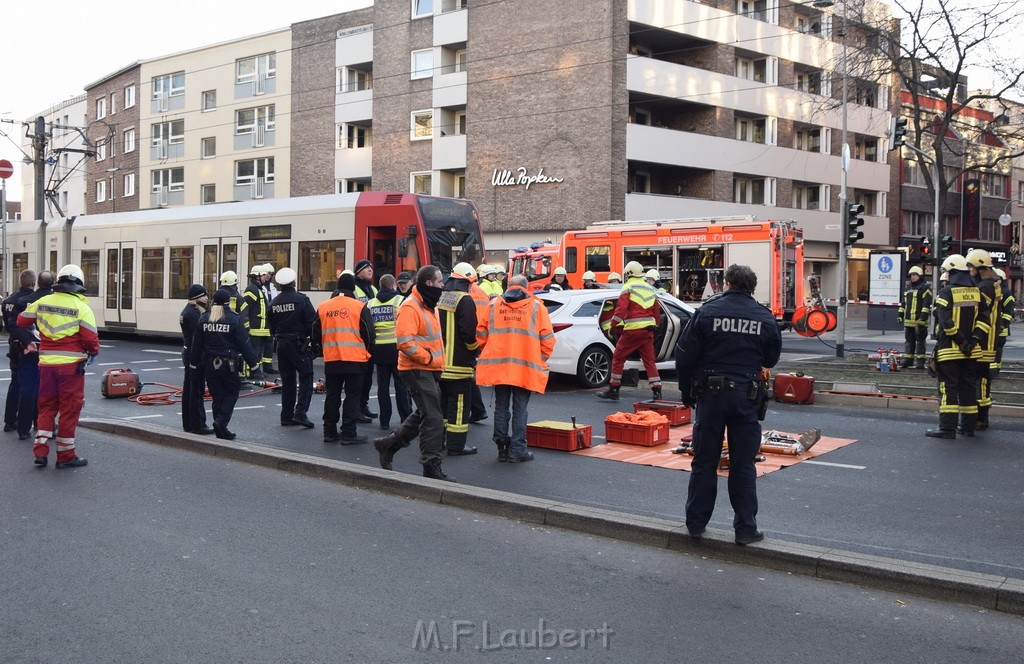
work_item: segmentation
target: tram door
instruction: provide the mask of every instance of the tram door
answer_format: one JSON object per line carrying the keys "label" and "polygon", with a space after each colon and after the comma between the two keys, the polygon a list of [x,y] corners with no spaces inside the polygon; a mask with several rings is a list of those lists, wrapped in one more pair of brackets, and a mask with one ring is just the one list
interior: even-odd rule
{"label": "tram door", "polygon": [[107,325],[136,326],[135,292],[135,274],[136,242],[115,242],[105,244],[106,277],[105,282],[104,317]]}
{"label": "tram door", "polygon": [[211,296],[220,286],[219,278],[222,273],[229,270],[235,271],[239,280],[238,285],[240,291],[244,289],[247,282],[247,275],[243,273],[247,266],[238,264],[241,248],[241,237],[232,238],[205,238],[201,239],[202,273],[202,283]]}

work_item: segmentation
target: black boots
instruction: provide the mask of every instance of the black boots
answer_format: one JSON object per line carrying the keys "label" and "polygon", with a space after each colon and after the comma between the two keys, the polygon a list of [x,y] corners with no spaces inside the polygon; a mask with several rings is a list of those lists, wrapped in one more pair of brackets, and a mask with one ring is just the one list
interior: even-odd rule
{"label": "black boots", "polygon": [[656,401],[660,401],[662,398],[662,387],[660,386],[652,387],[653,399]]}
{"label": "black boots", "polygon": [[929,429],[925,432],[927,437],[950,439],[956,439],[956,430],[934,429]]}
{"label": "black boots", "polygon": [[454,482],[454,478],[447,475],[443,470],[439,459],[434,459],[423,466],[423,476],[429,478]]}
{"label": "black boots", "polygon": [[63,462],[57,461],[55,464],[55,468],[59,469],[68,468],[83,467],[87,465],[87,460],[83,458],[77,457],[69,461]]}
{"label": "black boots", "polygon": [[509,457],[509,449],[512,441],[508,438],[498,438],[494,441],[498,449],[498,462],[507,462]]}
{"label": "black boots", "polygon": [[612,401],[619,401],[619,386],[614,386],[616,387],[609,386],[606,390],[597,394],[597,397],[601,399],[606,399]]}
{"label": "black boots", "polygon": [[393,466],[392,464],[394,456],[397,452],[403,446],[397,434],[393,433],[388,436],[374,439],[374,446],[378,452],[380,465],[383,469],[392,470]]}

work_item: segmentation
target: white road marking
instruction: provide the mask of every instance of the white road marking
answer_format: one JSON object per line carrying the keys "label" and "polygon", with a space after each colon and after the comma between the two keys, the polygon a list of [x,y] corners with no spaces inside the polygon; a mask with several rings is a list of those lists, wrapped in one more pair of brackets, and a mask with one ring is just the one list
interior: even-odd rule
{"label": "white road marking", "polygon": [[126,364],[125,362],[107,362],[103,363],[97,363],[97,366],[109,366],[120,365],[122,366]]}
{"label": "white road marking", "polygon": [[180,351],[172,351],[162,350],[150,349],[146,349],[141,352],[152,353],[164,354],[175,355],[180,355]]}
{"label": "white road marking", "polygon": [[152,363],[156,363],[159,361],[154,359],[153,359],[151,360],[136,360],[131,364]]}
{"label": "white road marking", "polygon": [[100,344],[99,344],[99,347],[104,348],[111,348],[116,347],[112,345]]}
{"label": "white road marking", "polygon": [[266,407],[263,405],[256,405],[254,406],[249,406],[235,407],[234,410],[256,409],[261,409]]}
{"label": "white road marking", "polygon": [[152,368],[142,369],[141,371],[145,372],[160,371],[171,370],[171,368],[169,367],[159,367],[157,368]]}
{"label": "white road marking", "polygon": [[152,414],[150,415],[145,415],[125,417],[121,419],[128,420],[133,420],[144,419],[164,417],[162,414]]}
{"label": "white road marking", "polygon": [[855,465],[835,463],[811,460],[806,460],[802,463],[826,466],[851,469],[862,470],[866,469],[866,466]]}

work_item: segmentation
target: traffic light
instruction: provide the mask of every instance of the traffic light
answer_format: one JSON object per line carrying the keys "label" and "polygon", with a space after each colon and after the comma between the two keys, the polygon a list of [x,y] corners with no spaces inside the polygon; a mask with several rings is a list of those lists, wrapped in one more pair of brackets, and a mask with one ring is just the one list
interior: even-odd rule
{"label": "traffic light", "polygon": [[864,233],[859,228],[864,225],[865,221],[860,215],[864,213],[865,209],[864,205],[860,204],[849,205],[846,226],[846,232],[844,236],[844,245],[849,247],[853,245],[864,237]]}
{"label": "traffic light", "polygon": [[907,122],[907,118],[893,117],[888,138],[889,142],[890,150],[896,150],[904,145]]}
{"label": "traffic light", "polygon": [[930,239],[926,236],[921,237],[921,251],[920,249],[921,256],[924,262],[927,263],[931,260],[930,245]]}
{"label": "traffic light", "polygon": [[949,256],[953,251],[953,237],[949,235],[944,235],[940,237],[941,241],[941,256]]}

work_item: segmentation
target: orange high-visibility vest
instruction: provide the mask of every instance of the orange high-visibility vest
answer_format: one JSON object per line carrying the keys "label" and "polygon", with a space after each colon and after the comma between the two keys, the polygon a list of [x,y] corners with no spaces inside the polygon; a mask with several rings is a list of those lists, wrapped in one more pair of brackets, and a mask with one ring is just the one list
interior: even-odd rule
{"label": "orange high-visibility vest", "polygon": [[487,320],[478,325],[478,341],[482,349],[477,361],[477,385],[512,385],[539,393],[545,392],[549,371],[546,361],[555,347],[555,339],[547,308],[536,298],[531,296],[520,300],[507,301],[502,297],[496,298],[489,306]]}
{"label": "orange high-visibility vest", "polygon": [[361,313],[365,304],[357,299],[346,296],[337,296],[319,304],[318,311],[322,337],[323,356],[325,362],[349,361],[354,362],[367,362],[371,357],[362,338],[360,326]]}
{"label": "orange high-visibility vest", "polygon": [[473,300],[476,307],[478,323],[484,321],[488,314],[488,308],[490,303],[490,299],[487,292],[480,286],[475,283],[471,283],[468,291]]}
{"label": "orange high-visibility vest", "polygon": [[413,288],[406,300],[399,309],[396,329],[399,371],[412,370],[442,371],[444,367],[444,352],[440,324],[436,311],[427,308],[417,290]]}

